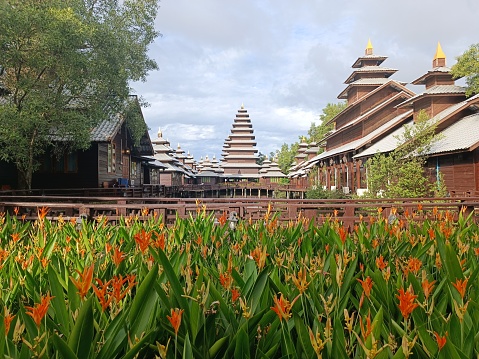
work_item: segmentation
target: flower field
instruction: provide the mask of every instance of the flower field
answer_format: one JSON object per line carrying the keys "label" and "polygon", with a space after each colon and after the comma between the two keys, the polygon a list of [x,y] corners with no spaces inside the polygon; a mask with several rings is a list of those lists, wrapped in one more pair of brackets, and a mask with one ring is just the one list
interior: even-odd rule
{"label": "flower field", "polygon": [[280,224],[271,207],[262,220],[230,222],[225,214],[217,218],[199,206],[196,218],[178,219],[173,226],[164,226],[160,218],[152,216],[145,222],[129,216],[113,226],[101,217],[89,222],[61,221],[51,222],[45,218],[48,208],[40,209],[36,221],[28,222],[15,215],[0,213],[0,357],[31,358],[352,358],[472,358],[479,356],[479,227],[461,212],[456,222],[450,213],[434,210],[426,214],[420,207],[413,213],[395,213],[390,224],[381,212],[362,220],[349,231],[333,214],[320,226],[301,218],[294,222]]}

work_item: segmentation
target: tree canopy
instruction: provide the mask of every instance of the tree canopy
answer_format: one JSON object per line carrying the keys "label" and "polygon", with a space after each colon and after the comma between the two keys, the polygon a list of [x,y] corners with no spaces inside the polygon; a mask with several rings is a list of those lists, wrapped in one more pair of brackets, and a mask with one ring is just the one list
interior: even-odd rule
{"label": "tree canopy", "polygon": [[30,188],[32,174],[39,166],[39,160],[48,147],[75,149],[88,148],[91,128],[113,113],[121,113],[128,104],[127,98],[131,91],[129,83],[133,81],[144,81],[148,72],[157,68],[156,63],[146,55],[148,47],[158,35],[153,26],[158,8],[157,0],[41,0],[5,0],[0,3],[0,83],[2,97],[0,109],[0,159],[15,163],[23,187]]}
{"label": "tree canopy", "polygon": [[479,42],[478,44],[474,44],[460,56],[457,59],[457,63],[451,67],[451,72],[455,78],[465,77],[467,86],[466,95],[468,96],[479,93]]}
{"label": "tree canopy", "polygon": [[[319,118],[319,124],[312,123],[308,131],[306,141],[307,143],[315,142],[319,142],[324,139],[327,133],[333,129],[333,124],[328,122],[348,106],[345,102],[340,102],[338,103],[328,103],[324,109],[323,107],[322,113]],[[278,164],[280,168],[284,173],[288,173],[289,169],[293,163],[299,147],[299,141],[289,145],[285,142],[280,149],[276,151],[276,156],[278,160]],[[300,141],[304,136],[300,136]]]}
{"label": "tree canopy", "polygon": [[311,123],[310,129],[308,131],[308,135],[309,137],[308,142],[319,142],[324,139],[325,135],[334,128],[334,124],[329,122],[347,107],[347,102],[340,102],[338,103],[328,103],[325,108],[323,108],[322,112],[319,118],[320,123],[317,126],[315,123]]}

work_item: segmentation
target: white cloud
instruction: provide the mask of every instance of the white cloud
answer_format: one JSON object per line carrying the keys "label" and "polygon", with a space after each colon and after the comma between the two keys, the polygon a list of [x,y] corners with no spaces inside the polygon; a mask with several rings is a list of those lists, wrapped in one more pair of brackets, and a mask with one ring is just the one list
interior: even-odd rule
{"label": "white cloud", "polygon": [[477,41],[479,2],[471,0],[461,0],[452,7],[433,0],[406,0],[392,4],[380,0],[348,1],[303,0],[294,2],[287,0],[195,0],[162,0],[156,27],[162,34],[151,48],[151,55],[158,63],[160,70],[150,74],[146,83],[133,83],[137,94],[145,98],[152,105],[144,110],[145,119],[154,132],[159,126],[174,145],[179,142],[184,150],[189,150],[196,156],[216,154],[219,158],[224,140],[229,135],[235,114],[243,101],[250,114],[260,152],[267,153],[279,148],[284,142],[292,143],[307,132],[312,121],[316,121],[327,103],[338,101],[336,97],[346,86],[342,83],[352,71],[351,65],[363,52],[369,37],[372,41],[375,53],[390,57],[383,65],[399,69],[393,78],[409,82],[420,76],[430,68],[436,45],[439,40],[447,56],[448,66],[453,65],[456,57]]}

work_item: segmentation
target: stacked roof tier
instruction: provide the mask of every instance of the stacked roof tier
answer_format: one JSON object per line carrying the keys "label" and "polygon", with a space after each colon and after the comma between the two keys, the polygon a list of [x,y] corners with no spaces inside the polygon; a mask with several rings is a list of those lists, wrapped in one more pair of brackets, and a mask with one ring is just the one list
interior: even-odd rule
{"label": "stacked roof tier", "polygon": [[257,159],[257,154],[256,143],[252,124],[246,109],[242,105],[235,117],[229,137],[225,139],[223,147],[223,158],[221,166],[224,170],[224,175],[233,178],[258,178],[260,166],[256,163]]}

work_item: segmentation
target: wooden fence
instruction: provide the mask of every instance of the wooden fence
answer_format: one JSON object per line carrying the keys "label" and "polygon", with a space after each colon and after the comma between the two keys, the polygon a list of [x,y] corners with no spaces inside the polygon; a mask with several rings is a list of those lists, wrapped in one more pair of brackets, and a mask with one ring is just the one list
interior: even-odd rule
{"label": "wooden fence", "polygon": [[25,220],[36,220],[38,210],[43,207],[48,208],[47,218],[54,220],[61,218],[65,220],[75,220],[81,217],[93,219],[99,216],[104,216],[109,222],[115,222],[122,216],[137,216],[141,221],[155,216],[162,219],[167,225],[173,223],[177,217],[184,218],[191,216],[196,216],[198,211],[205,210],[209,213],[213,212],[218,216],[225,212],[230,213],[234,211],[240,219],[249,219],[256,220],[263,219],[269,205],[273,213],[277,213],[280,221],[293,221],[303,217],[320,223],[330,216],[336,216],[348,226],[352,227],[360,218],[375,215],[380,211],[382,216],[388,217],[392,214],[399,218],[411,218],[414,213],[414,220],[421,220],[432,215],[433,209],[442,212],[447,211],[457,218],[458,213],[462,210],[467,215],[471,214],[474,221],[479,223],[479,197],[430,198],[412,199],[357,199],[325,200],[250,198],[204,198],[200,199],[186,198],[96,197],[46,196],[10,196],[0,195],[0,215],[6,213],[23,216]]}

